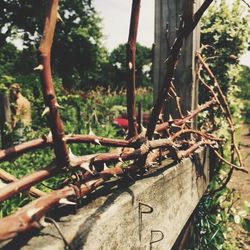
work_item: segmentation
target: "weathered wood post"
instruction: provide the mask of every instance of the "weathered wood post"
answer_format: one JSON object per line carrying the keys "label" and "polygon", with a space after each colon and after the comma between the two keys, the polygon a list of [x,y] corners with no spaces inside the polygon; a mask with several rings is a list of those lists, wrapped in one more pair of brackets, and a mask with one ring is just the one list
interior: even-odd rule
{"label": "weathered wood post", "polygon": [[[156,97],[164,81],[164,77],[166,73],[166,64],[164,63],[169,54],[169,51],[176,37],[181,18],[187,20],[193,17],[193,13],[198,9],[201,4],[200,0],[177,0],[155,0],[155,34],[154,57],[154,66],[153,70],[154,86],[154,97]],[[200,26],[198,24],[193,33],[189,35],[187,39],[184,42],[175,73],[175,78],[173,81],[177,89],[177,93],[181,99],[181,107],[184,111],[194,109],[198,103],[198,89],[195,74],[195,52],[200,46]],[[168,100],[166,107],[166,113],[170,114],[174,117],[177,117],[177,112],[173,101]],[[193,126],[197,126],[195,120]]]}
{"label": "weathered wood post", "polygon": [[6,124],[11,124],[11,114],[9,97],[7,93],[3,91],[0,91],[0,129],[1,143],[1,147],[4,148],[6,144],[6,138],[4,130],[6,128]]}

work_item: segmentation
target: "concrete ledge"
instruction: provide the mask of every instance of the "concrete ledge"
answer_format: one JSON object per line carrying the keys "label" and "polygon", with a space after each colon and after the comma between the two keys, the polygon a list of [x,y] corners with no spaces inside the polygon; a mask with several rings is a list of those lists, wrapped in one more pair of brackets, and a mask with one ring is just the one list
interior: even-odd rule
{"label": "concrete ledge", "polygon": [[[171,167],[167,166],[167,162],[162,163],[163,168],[158,173],[138,181],[132,184],[124,184],[123,187],[112,187],[113,191],[106,196],[95,198],[95,200],[78,210],[76,214],[62,217],[58,223],[67,239],[71,244],[73,249],[99,250],[101,249],[105,250],[116,249],[122,250],[135,249],[157,249],[164,250],[171,249],[179,234],[195,208],[207,187],[209,179],[209,163],[208,150],[203,150],[194,156],[193,160],[185,159],[177,165]],[[23,235],[4,246],[0,249],[15,249],[30,250],[38,249],[55,250],[64,249],[64,244],[58,233],[53,225],[49,225],[37,235],[29,239],[31,234]]]}

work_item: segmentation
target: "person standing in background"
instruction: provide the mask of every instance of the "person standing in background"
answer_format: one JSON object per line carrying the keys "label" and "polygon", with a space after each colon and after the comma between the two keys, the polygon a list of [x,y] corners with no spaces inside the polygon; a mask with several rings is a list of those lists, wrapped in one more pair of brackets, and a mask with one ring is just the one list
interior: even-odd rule
{"label": "person standing in background", "polygon": [[19,83],[15,83],[10,86],[10,92],[9,90],[10,95],[11,107],[11,118],[12,138],[12,144],[16,144],[20,143],[25,135],[24,131],[27,127],[28,129],[31,124],[32,120],[31,115],[31,105],[28,99],[22,95],[21,91],[21,87]]}
{"label": "person standing in background", "polygon": [[27,98],[22,95],[21,93],[21,89],[20,84],[16,83],[10,86],[10,96],[12,101],[13,99],[12,112],[12,128],[14,129],[16,128],[18,123],[22,123],[23,126],[27,126],[31,125],[31,120],[32,122],[31,115],[31,105]]}

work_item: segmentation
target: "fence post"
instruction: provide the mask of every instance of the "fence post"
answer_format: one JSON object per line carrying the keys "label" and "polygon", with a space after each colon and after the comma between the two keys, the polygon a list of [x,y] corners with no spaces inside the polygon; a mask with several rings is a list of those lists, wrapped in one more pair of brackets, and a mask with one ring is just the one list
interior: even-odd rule
{"label": "fence post", "polygon": [[6,139],[6,135],[4,131],[6,127],[6,124],[11,124],[11,114],[10,105],[9,96],[6,92],[0,91],[0,128],[1,144],[1,148],[4,148],[7,142]]}
{"label": "fence post", "polygon": [[[153,78],[154,84],[154,98],[156,98],[162,84],[164,84],[164,77],[166,73],[166,65],[164,62],[169,55],[169,51],[175,39],[180,22],[181,15],[184,13],[183,18],[192,18],[194,12],[198,9],[201,4],[201,0],[196,0],[195,2],[192,0],[155,0],[155,33],[154,56]],[[181,53],[176,70],[174,83],[178,94],[181,99],[181,106],[184,112],[195,108],[198,103],[198,88],[195,73],[195,52],[200,46],[200,26],[198,24],[193,33],[188,36],[188,37],[184,42]],[[168,100],[166,107],[166,114],[170,114],[175,118],[177,118],[177,111],[175,110],[175,106],[172,100]],[[196,120],[192,126],[196,127]]]}

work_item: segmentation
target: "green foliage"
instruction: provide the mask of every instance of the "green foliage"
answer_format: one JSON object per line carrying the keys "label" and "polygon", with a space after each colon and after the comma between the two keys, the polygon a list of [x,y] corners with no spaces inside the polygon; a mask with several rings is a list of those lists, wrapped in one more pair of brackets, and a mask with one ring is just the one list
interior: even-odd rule
{"label": "green foliage", "polygon": [[52,53],[54,60],[54,67],[59,76],[62,77],[63,86],[68,89],[72,88],[85,89],[94,88],[97,84],[103,82],[102,66],[107,60],[107,54],[106,49],[101,45],[102,34],[100,25],[101,20],[96,13],[95,9],[89,5],[89,1],[81,1],[77,0],[69,1],[64,0],[60,2],[60,14],[63,20],[63,23],[59,23],[57,28],[53,45]]}
{"label": "green foliage", "polygon": [[[126,51],[126,44],[121,44],[110,53],[109,59],[110,67],[109,71],[110,73],[109,78],[110,80],[109,84],[118,88],[124,87],[127,80],[127,74]],[[137,43],[136,48],[136,82],[137,86],[145,87],[152,85],[152,77],[151,73],[152,61],[152,54],[150,49]]]}
{"label": "green foliage", "polygon": [[[213,47],[215,51],[210,60],[208,59],[210,65],[219,82],[222,86],[225,92],[230,84],[230,76],[228,72],[236,66],[234,64],[238,61],[234,57],[239,58],[245,51],[247,49],[250,32],[250,24],[249,20],[250,16],[246,12],[245,4],[244,6],[240,0],[234,1],[233,5],[231,10],[228,4],[225,0],[221,0],[219,1],[215,1],[208,10],[207,14],[202,18],[202,24],[201,28],[202,30],[201,40],[202,44],[207,44]],[[210,49],[207,53],[208,56],[211,56],[211,52]],[[231,56],[234,55],[235,57]]]}
{"label": "green foliage", "polygon": [[[96,88],[96,86],[103,86],[118,89],[125,87],[126,77],[126,45],[119,45],[109,56],[106,49],[102,44],[103,35],[101,28],[101,19],[91,5],[91,1],[87,0],[73,0],[71,1],[61,0],[60,5],[59,12],[63,22],[58,22],[55,33],[52,50],[52,70],[57,77],[62,79],[63,89],[72,90],[87,90]],[[41,1],[34,0],[22,1],[9,1],[3,0],[2,7],[0,11],[0,63],[1,61],[0,70],[1,75],[13,76],[20,82],[25,78],[24,85],[37,82],[38,77],[33,77],[33,68],[37,66],[37,50],[42,33],[44,18],[45,0]],[[151,82],[152,78],[151,73],[151,50],[137,43],[137,86],[151,86]],[[24,46],[20,52],[9,42],[14,40],[18,41]],[[33,81],[28,81],[31,75]]]}
{"label": "green foliage", "polygon": [[[231,227],[235,222],[234,218],[239,218],[236,216],[239,216],[232,207],[235,201],[239,198],[237,192],[226,187],[223,188],[223,189],[211,196],[204,196],[199,203],[195,217],[195,231],[196,239],[195,246],[197,250],[224,249],[230,250],[239,249],[235,247],[238,243],[228,241],[228,238],[232,229]],[[240,91],[238,85],[230,85],[227,93],[227,97],[236,130],[239,129],[239,124],[242,120],[241,111],[244,107],[241,99],[237,98]],[[231,147],[230,134],[228,124],[224,116],[215,112],[215,117],[214,118],[217,125],[217,129],[214,133],[218,137],[226,139],[226,142],[223,146],[223,156],[229,160]],[[229,171],[229,167],[217,161],[213,161],[211,173],[213,173],[213,177],[208,188],[208,192],[212,192],[220,187],[227,177]],[[242,217],[241,217],[239,221],[247,227],[249,222]],[[235,75],[231,70],[231,80],[238,75],[238,71],[234,71]],[[200,119],[205,119],[208,117],[200,117]],[[235,161],[237,165],[236,158]]]}
{"label": "green foliage", "polygon": [[19,0],[1,0],[0,17],[0,47],[6,43],[6,39],[12,37],[12,38],[16,37],[23,38],[25,44],[29,44],[32,41],[34,41],[37,32],[41,31],[41,23],[39,27],[37,20],[39,16],[40,20],[43,14],[41,11],[44,6],[44,1],[36,0],[29,0],[25,1]]}
{"label": "green foliage", "polygon": [[11,44],[8,43],[1,47],[0,48],[0,90],[3,94],[3,92],[7,92],[10,85],[12,83],[15,81],[15,76],[14,78],[15,72],[15,62],[19,60],[19,53],[15,46]]}
{"label": "green foliage", "polygon": [[[18,208],[23,206],[27,204],[27,203],[31,201],[31,197],[30,199],[28,196],[21,193],[13,197],[12,198],[5,201],[0,204],[0,218],[2,218],[7,215],[14,213]],[[14,204],[16,205],[13,205]]]}
{"label": "green foliage", "polygon": [[2,83],[2,79],[4,75],[10,74],[14,74],[15,70],[15,63],[19,58],[19,53],[15,46],[9,43],[6,43],[4,46],[0,47],[0,70],[1,76],[0,80]]}
{"label": "green foliage", "polygon": [[239,94],[239,97],[243,99],[249,100],[250,98],[250,68],[247,66],[243,66],[242,64],[241,69],[241,70],[239,78],[236,83],[239,87],[240,87],[241,91]]}
{"label": "green foliage", "polygon": [[[89,0],[73,0],[71,1],[61,0],[59,12],[64,22],[58,22],[52,50],[53,70],[62,80],[64,88],[71,89],[71,88],[86,89],[93,85],[94,88],[103,78],[101,72],[102,66],[107,60],[107,54],[106,49],[101,45],[102,34],[100,25],[101,20],[96,13],[95,9],[91,5]],[[20,54],[20,60],[11,60],[12,63],[16,63],[15,67],[11,67],[13,72],[8,71],[9,75],[26,74],[30,74],[32,70],[37,64],[36,56],[36,52],[42,32],[44,20],[44,6],[46,1],[29,0],[27,1],[9,1],[3,0],[0,12],[0,47],[5,47],[6,39],[10,41],[14,39],[18,39],[22,42],[24,49]],[[8,44],[6,49],[3,53],[9,58],[15,56],[7,54],[16,52],[16,48],[12,50],[8,48],[13,45]],[[3,67],[7,70],[8,64]]]}
{"label": "green foliage", "polygon": [[[239,96],[244,95],[241,88],[246,90],[247,83],[245,74],[247,69],[237,64],[237,57],[240,57],[246,50],[249,37],[249,14],[246,13],[245,8],[238,0],[234,2],[231,10],[225,0],[221,0],[215,2],[209,9],[207,14],[202,18],[202,44],[207,44],[214,47],[204,51],[207,61],[223,90],[226,95],[234,121],[237,130],[238,124],[242,119],[241,112],[244,107],[243,103]],[[195,230],[196,240],[195,245],[197,250],[224,249],[232,250],[237,248],[237,243],[228,241],[231,228],[231,223],[235,223],[234,219],[239,217],[232,208],[232,204],[239,198],[236,192],[225,187],[214,195],[210,196],[204,196],[200,201],[195,218]],[[213,114],[217,125],[215,133],[219,137],[223,137],[228,141],[223,147],[223,154],[227,159],[230,155],[230,135],[228,125],[224,117],[218,110],[214,110]],[[228,167],[221,164],[213,162],[213,169],[214,175],[207,191],[212,192],[222,185],[228,174]],[[201,87],[200,98],[202,102],[207,99],[207,91],[203,92]],[[203,77],[208,84],[211,82],[204,72]],[[203,120],[208,118],[208,113],[199,118]],[[241,223],[246,220],[240,219]],[[242,70],[245,70],[244,76]]]}
{"label": "green foliage", "polygon": [[199,204],[198,211],[196,217],[197,222],[195,225],[195,231],[197,239],[196,240],[196,245],[195,249],[203,250],[218,249],[223,249],[224,244],[226,237],[228,222],[231,215],[227,208],[232,204],[232,199],[231,194],[229,194],[227,190],[224,190],[212,197],[208,196],[203,197]]}
{"label": "green foliage", "polygon": [[244,100],[242,102],[244,105],[244,118],[246,123],[250,123],[250,68],[246,66],[241,66],[241,72],[240,72],[238,80],[236,82],[237,86],[240,88],[240,92],[238,93],[238,97]]}
{"label": "green foliage", "polygon": [[[236,190],[227,188],[225,188],[215,194],[211,196],[204,196],[201,200],[198,206],[196,215],[195,220],[195,249],[200,250],[221,249],[226,250],[243,249],[240,242],[236,241],[233,236],[236,225],[242,227],[247,233],[250,230],[248,217],[249,213],[250,204],[246,201],[244,206],[241,210],[237,211],[233,205],[240,199],[240,197]],[[227,167],[223,165],[223,168],[220,167],[219,173],[213,179],[209,186],[209,191],[211,192],[221,186],[220,185],[221,180],[226,178],[228,173]]]}

